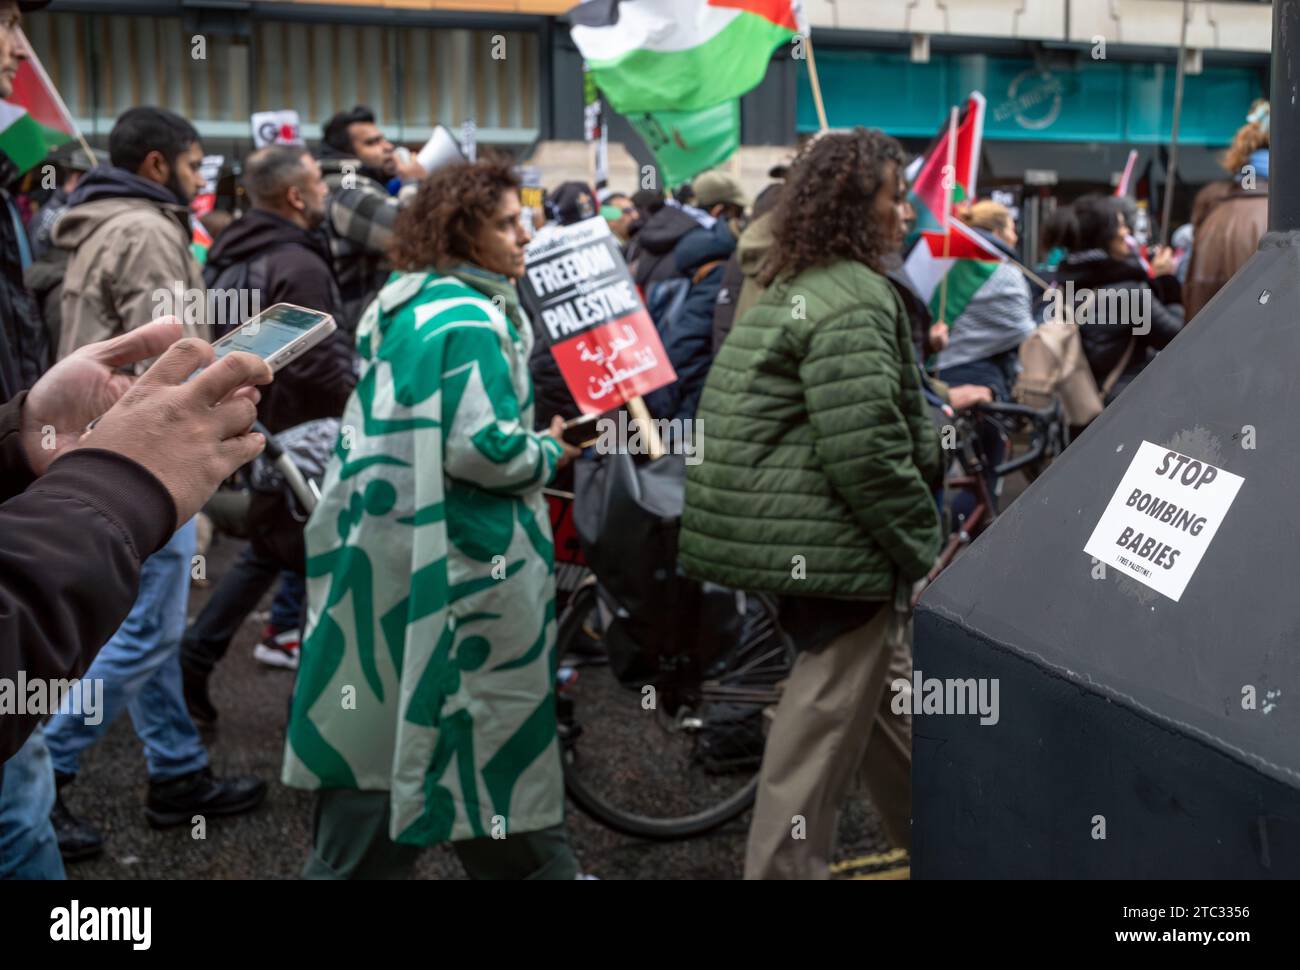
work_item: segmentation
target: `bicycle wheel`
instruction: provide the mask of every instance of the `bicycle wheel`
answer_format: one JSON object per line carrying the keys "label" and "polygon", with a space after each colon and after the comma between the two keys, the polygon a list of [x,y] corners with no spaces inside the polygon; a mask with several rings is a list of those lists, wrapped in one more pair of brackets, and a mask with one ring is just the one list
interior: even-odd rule
{"label": "bicycle wheel", "polygon": [[712,666],[701,683],[680,690],[647,692],[622,685],[602,656],[595,588],[579,589],[559,625],[557,703],[566,792],[584,813],[618,833],[653,840],[676,840],[702,835],[741,815],[754,801],[766,729],[764,709],[775,704],[793,659],[793,647],[777,622],[775,606],[768,598],[745,596],[746,618],[740,642]]}

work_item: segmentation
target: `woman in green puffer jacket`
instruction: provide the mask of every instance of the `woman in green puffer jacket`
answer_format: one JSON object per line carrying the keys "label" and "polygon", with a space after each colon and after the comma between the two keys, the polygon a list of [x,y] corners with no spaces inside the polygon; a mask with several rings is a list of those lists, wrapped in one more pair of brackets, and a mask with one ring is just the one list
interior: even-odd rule
{"label": "woman in green puffer jacket", "polygon": [[[720,350],[704,388],[697,419],[708,438],[707,460],[689,468],[680,549],[681,566],[692,577],[780,596],[782,622],[800,648],[767,742],[745,867],[747,878],[826,878],[840,803],[859,767],[866,766],[873,797],[896,844],[907,845],[910,814],[910,732],[902,716],[891,713],[892,692],[885,690],[893,659],[898,673],[910,666],[907,592],[928,572],[939,550],[940,526],[933,494],[943,467],[937,433],[926,411],[906,314],[879,264],[902,244],[905,191],[902,147],[880,131],[859,129],[816,138],[794,163],[775,216],[774,241],[758,281],[767,288],[760,302],[740,319]],[[805,819],[805,838],[790,837],[794,817]]]}

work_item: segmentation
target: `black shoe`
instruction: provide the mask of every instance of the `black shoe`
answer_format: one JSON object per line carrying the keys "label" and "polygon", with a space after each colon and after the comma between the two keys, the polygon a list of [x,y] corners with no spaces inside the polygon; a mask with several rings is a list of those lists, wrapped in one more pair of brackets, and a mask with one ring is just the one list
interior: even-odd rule
{"label": "black shoe", "polygon": [[197,727],[214,727],[219,713],[210,699],[208,691],[209,672],[198,671],[182,664],[182,675],[183,697],[190,715]]}
{"label": "black shoe", "polygon": [[104,839],[100,832],[90,825],[74,816],[63,801],[61,795],[61,788],[70,781],[72,777],[56,774],[56,781],[60,790],[50,814],[50,820],[56,836],[60,853],[64,862],[76,862],[96,856],[103,851]]}
{"label": "black shoe", "polygon": [[222,779],[214,778],[209,766],[195,772],[162,781],[150,781],[145,814],[151,826],[161,828],[190,823],[195,815],[207,816],[224,816],[242,813],[257,807],[266,795],[266,784],[262,780],[246,776],[239,776]]}

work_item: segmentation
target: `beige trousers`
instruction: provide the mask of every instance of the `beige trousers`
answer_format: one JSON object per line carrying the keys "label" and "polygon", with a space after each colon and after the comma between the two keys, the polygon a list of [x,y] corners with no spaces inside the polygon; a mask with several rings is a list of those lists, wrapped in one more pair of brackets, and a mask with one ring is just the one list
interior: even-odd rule
{"label": "beige trousers", "polygon": [[798,654],[784,689],[766,742],[745,862],[745,879],[828,879],[839,813],[855,776],[860,772],[895,847],[910,847],[911,713],[900,716],[892,712],[890,683],[897,678],[911,679],[911,617],[896,610],[894,602],[885,602],[867,625],[846,633],[818,650]]}

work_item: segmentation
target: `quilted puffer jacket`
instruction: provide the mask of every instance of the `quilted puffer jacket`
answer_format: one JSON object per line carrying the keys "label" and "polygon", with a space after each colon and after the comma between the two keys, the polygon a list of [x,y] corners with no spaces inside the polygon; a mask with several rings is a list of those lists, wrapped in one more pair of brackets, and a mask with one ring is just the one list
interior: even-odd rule
{"label": "quilted puffer jacket", "polygon": [[928,572],[939,549],[940,525],[932,492],[943,470],[938,437],[924,405],[905,312],[886,278],[857,262],[844,261],[775,283],[737,323],[716,357],[701,398],[695,440],[703,442],[702,460],[689,467],[678,562],[689,575],[743,590],[867,600],[889,599],[899,577],[913,581]]}

